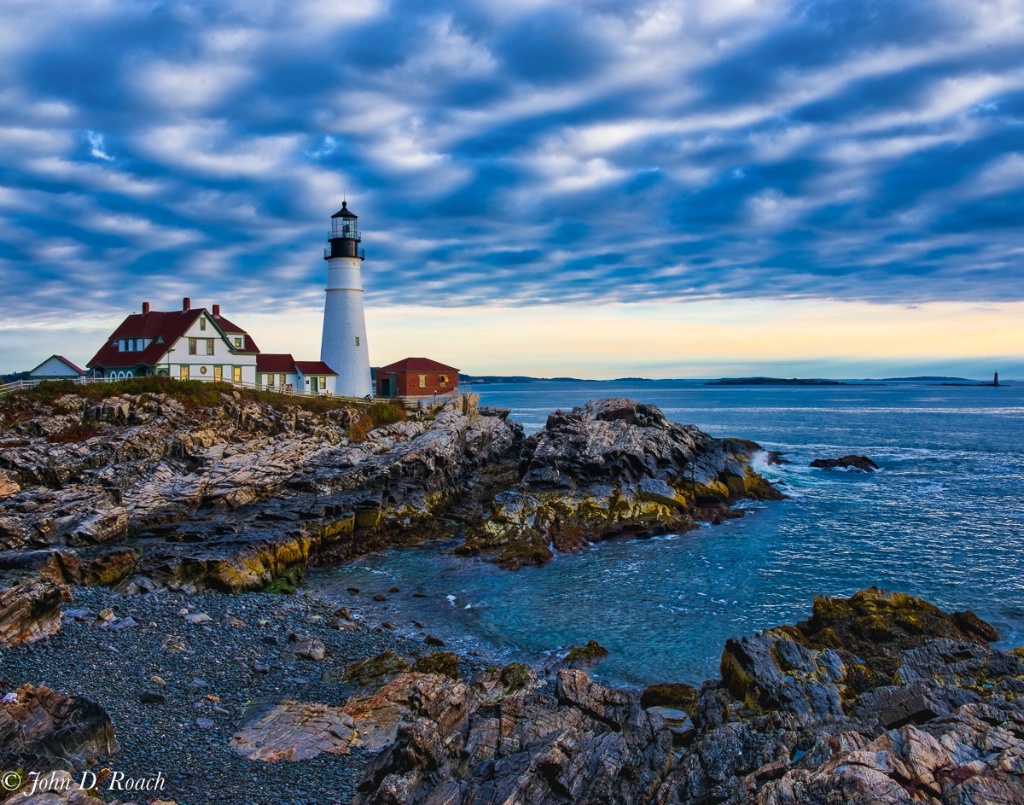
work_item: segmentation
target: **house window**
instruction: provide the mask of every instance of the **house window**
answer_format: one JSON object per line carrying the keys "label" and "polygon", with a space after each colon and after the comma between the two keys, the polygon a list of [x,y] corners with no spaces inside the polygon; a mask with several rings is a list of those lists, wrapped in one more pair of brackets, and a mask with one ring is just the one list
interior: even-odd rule
{"label": "house window", "polygon": [[418,375],[418,384],[419,388],[426,388],[426,375]]}
{"label": "house window", "polygon": [[179,380],[189,380],[189,365],[180,365]]}
{"label": "house window", "polygon": [[198,347],[197,349],[198,339],[196,338],[189,338],[188,351],[188,355],[198,355]]}
{"label": "house window", "polygon": [[284,374],[278,374],[278,385],[282,386],[282,387],[286,385],[286,375]]}
{"label": "house window", "polygon": [[223,378],[223,374],[222,367],[216,364],[214,367],[214,377],[213,375],[214,382],[221,382]]}
{"label": "house window", "polygon": [[233,382],[238,383],[242,383],[242,371],[241,367],[235,366],[232,371]]}
{"label": "house window", "polygon": [[447,386],[448,382],[448,375],[439,375],[439,385],[443,387]]}
{"label": "house window", "polygon": [[204,331],[208,328],[206,327],[207,323],[205,317],[201,317],[203,318],[200,318],[200,330]]}
{"label": "house window", "polygon": [[268,387],[273,387],[274,385],[275,376],[272,374],[267,374],[263,377],[265,377],[265,381]]}
{"label": "house window", "polygon": [[361,337],[357,336],[355,338],[355,346],[360,346],[360,338]]}
{"label": "house window", "polygon": [[206,355],[214,355],[214,339],[206,339]]}
{"label": "house window", "polygon": [[240,337],[235,337],[234,340],[234,345],[237,349],[242,347],[242,338]]}

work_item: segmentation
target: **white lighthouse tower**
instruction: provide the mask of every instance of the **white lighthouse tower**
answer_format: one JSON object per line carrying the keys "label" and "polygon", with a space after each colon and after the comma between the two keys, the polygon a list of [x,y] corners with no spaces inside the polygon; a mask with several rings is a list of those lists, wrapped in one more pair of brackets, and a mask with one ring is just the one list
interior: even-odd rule
{"label": "white lighthouse tower", "polygon": [[324,256],[328,264],[328,275],[321,352],[321,360],[329,365],[337,374],[334,395],[364,398],[372,393],[371,377],[366,335],[361,276],[361,263],[365,258],[357,223],[357,216],[347,209],[347,202],[343,202],[342,209],[332,216],[329,244]]}

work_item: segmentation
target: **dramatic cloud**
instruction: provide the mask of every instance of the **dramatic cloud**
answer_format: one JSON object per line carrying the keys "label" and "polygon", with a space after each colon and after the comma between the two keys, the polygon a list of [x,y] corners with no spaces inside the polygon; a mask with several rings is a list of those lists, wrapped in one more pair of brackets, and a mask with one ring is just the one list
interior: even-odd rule
{"label": "dramatic cloud", "polygon": [[320,304],[324,270],[320,257],[330,215],[346,195],[363,224],[368,304],[381,307],[415,304],[441,307],[640,303],[653,300],[792,299],[908,304],[956,302],[1011,303],[1023,300],[1024,226],[1024,0],[935,0],[902,4],[873,0],[650,0],[626,4],[600,0],[454,0],[430,4],[412,0],[290,0],[286,2],[58,0],[45,6],[17,0],[0,8],[0,274],[8,317],[40,323],[124,313],[147,297],[160,307],[185,294],[225,302],[237,313],[309,309]]}

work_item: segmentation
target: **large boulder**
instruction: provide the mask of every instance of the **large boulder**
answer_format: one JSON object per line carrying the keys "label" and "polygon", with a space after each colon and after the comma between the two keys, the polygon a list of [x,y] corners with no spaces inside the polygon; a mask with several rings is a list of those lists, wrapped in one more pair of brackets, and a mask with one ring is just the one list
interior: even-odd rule
{"label": "large boulder", "polygon": [[553,686],[523,685],[517,674],[504,674],[497,670],[482,672],[456,703],[449,700],[401,726],[395,743],[379,756],[353,804],[388,803],[530,803],[534,805],[575,802],[635,803],[647,801],[668,765],[672,740],[661,719],[642,710],[635,694],[602,686],[578,670],[560,670]]}
{"label": "large boulder", "polygon": [[542,563],[552,557],[551,549],[563,552],[579,551],[592,541],[621,534],[643,536],[692,529],[698,519],[716,521],[738,515],[728,507],[742,498],[777,499],[783,496],[750,467],[751,456],[761,448],[749,441],[716,439],[693,426],[670,422],[656,406],[618,398],[594,400],[579,408],[551,413],[543,430],[525,440],[517,481],[497,489],[490,501],[481,501],[487,514],[468,529],[468,538],[458,551],[463,554],[494,553],[499,564],[510,567]]}
{"label": "large boulder", "polygon": [[110,718],[101,706],[85,698],[69,695],[42,686],[22,685],[4,696],[0,709],[0,770],[19,769],[25,771],[78,770],[118,751],[119,747]]}
{"label": "large boulder", "polygon": [[815,459],[810,462],[810,466],[814,468],[827,469],[837,469],[857,472],[870,473],[879,469],[879,466],[871,459],[865,456],[851,454],[842,457],[831,459]]}

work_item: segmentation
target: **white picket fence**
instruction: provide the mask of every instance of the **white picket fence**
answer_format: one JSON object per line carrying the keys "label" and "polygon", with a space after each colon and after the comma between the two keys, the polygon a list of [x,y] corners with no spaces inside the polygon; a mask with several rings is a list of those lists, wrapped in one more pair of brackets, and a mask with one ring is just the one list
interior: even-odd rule
{"label": "white picket fence", "polygon": [[[324,390],[313,392],[294,388],[290,385],[269,385],[227,380],[220,381],[236,387],[285,395],[306,397],[315,396],[333,397],[330,391]],[[408,403],[420,408],[428,408],[436,404],[442,404],[457,399],[461,392],[457,389],[431,397],[409,398]],[[16,391],[30,389],[49,380],[43,379],[34,380],[20,380],[0,385],[0,396]],[[70,381],[77,384],[110,383],[120,382],[124,379],[96,377],[80,377]],[[371,401],[369,397],[363,398],[337,397],[336,399],[364,405]],[[198,382],[215,382],[211,379],[190,378]]]}

